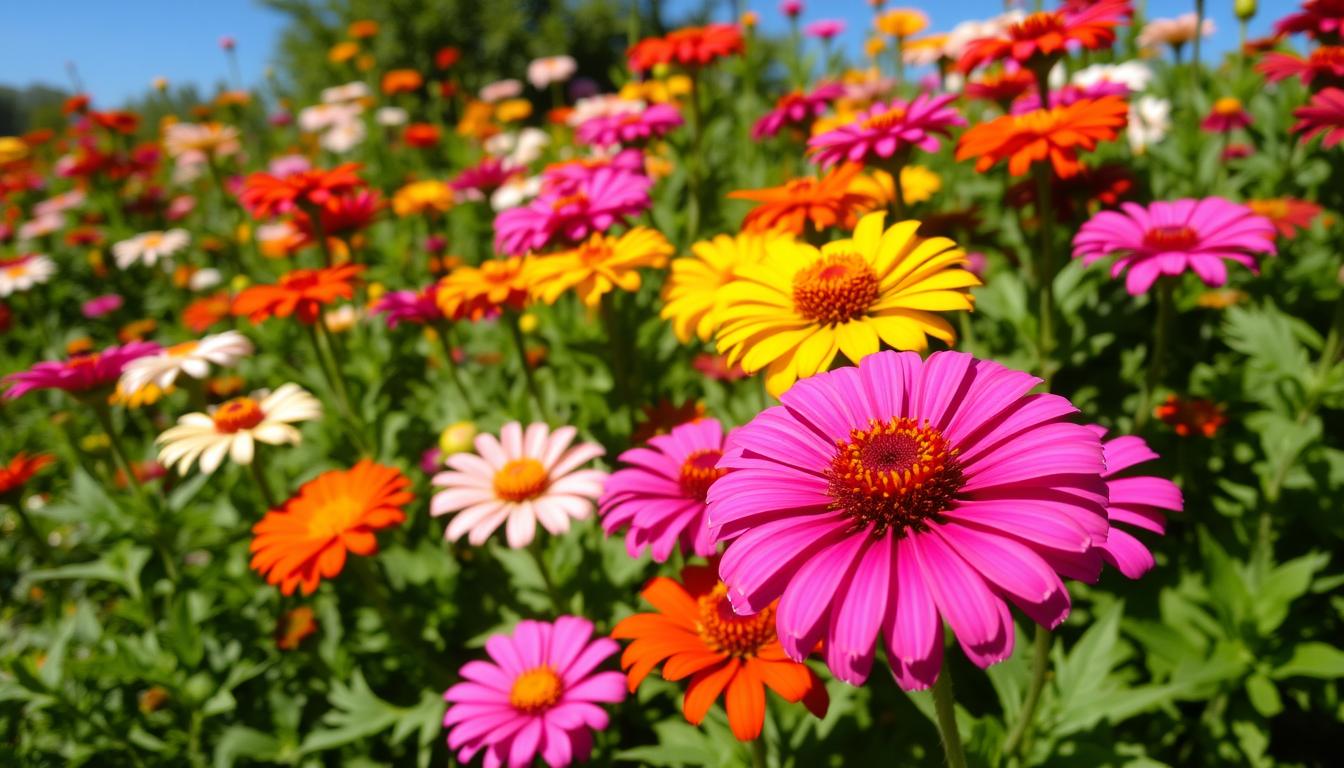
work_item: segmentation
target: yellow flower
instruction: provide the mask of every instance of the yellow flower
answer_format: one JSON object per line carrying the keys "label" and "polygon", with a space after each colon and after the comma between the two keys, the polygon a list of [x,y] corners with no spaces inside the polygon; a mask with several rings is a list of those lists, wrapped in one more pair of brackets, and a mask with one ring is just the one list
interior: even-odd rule
{"label": "yellow flower", "polygon": [[28,155],[28,145],[18,137],[8,136],[0,137],[0,165],[7,164],[22,159]]}
{"label": "yellow flower", "polygon": [[441,452],[446,456],[471,450],[477,430],[473,422],[467,421],[460,421],[445,427],[440,433],[438,443]]}
{"label": "yellow flower", "polygon": [[392,208],[397,215],[402,217],[430,212],[443,213],[453,208],[453,194],[447,183],[440,181],[426,180],[407,184],[396,191],[392,199]]}
{"label": "yellow flower", "polygon": [[865,52],[869,58],[876,58],[886,49],[886,41],[880,37],[871,37],[866,40],[865,45]]}
{"label": "yellow flower", "polygon": [[459,266],[439,281],[434,300],[440,309],[448,318],[477,320],[504,309],[519,311],[525,306],[528,294],[527,261],[522,255],[507,258],[489,259],[478,266]]}
{"label": "yellow flower", "polygon": [[495,116],[501,122],[513,122],[525,120],[532,115],[532,105],[528,100],[520,98],[504,100],[495,106]]}
{"label": "yellow flower", "polygon": [[[941,178],[933,171],[921,165],[906,165],[901,168],[901,183],[905,204],[916,204],[926,201],[941,188]],[[850,184],[850,191],[866,195],[875,199],[885,206],[891,206],[895,199],[895,190],[892,177],[886,170],[874,169],[858,177]]]}
{"label": "yellow flower", "polygon": [[133,391],[127,391],[119,381],[115,390],[108,398],[109,404],[124,406],[131,409],[135,409],[147,405],[152,405],[174,390],[173,386],[163,389],[151,382]]}
{"label": "yellow flower", "polygon": [[927,16],[919,10],[908,8],[901,8],[888,11],[875,18],[875,26],[882,34],[900,39],[908,38],[924,30],[928,25],[929,21]]}
{"label": "yellow flower", "polygon": [[348,61],[355,57],[360,51],[360,47],[358,43],[351,41],[342,41],[331,47],[328,52],[328,58],[331,63],[343,63]]}
{"label": "yellow flower", "polygon": [[739,362],[749,374],[765,369],[767,391],[778,397],[798,379],[826,370],[839,352],[855,364],[884,344],[899,350],[924,350],[930,335],[950,345],[956,338],[951,324],[934,312],[971,309],[974,303],[968,289],[981,283],[972,273],[956,267],[966,264],[966,254],[947,238],[917,238],[918,221],[902,221],[884,230],[884,212],[863,216],[850,239],[834,241],[817,248],[799,242],[777,241],[770,244],[761,263],[739,265],[736,278],[722,290],[721,326],[717,334],[719,352],[727,354],[729,365]]}
{"label": "yellow flower", "polygon": [[792,241],[791,236],[781,233],[744,232],[735,236],[719,235],[710,240],[698,241],[691,246],[692,256],[678,258],[671,262],[662,297],[665,303],[659,316],[670,321],[677,338],[683,343],[689,342],[693,334],[707,342],[717,330],[722,303],[720,289],[733,280],[738,265],[758,263],[764,259],[768,242],[781,239]]}
{"label": "yellow flower", "polygon": [[483,139],[495,134],[499,130],[492,121],[494,109],[491,104],[481,101],[471,101],[466,106],[464,113],[457,126],[457,132],[461,135]]}
{"label": "yellow flower", "polygon": [[528,312],[519,316],[519,329],[524,333],[531,334],[539,327],[539,319],[535,314]]}
{"label": "yellow flower", "polygon": [[631,81],[622,87],[619,94],[622,99],[652,103],[666,103],[674,101],[679,97],[688,95],[693,87],[689,77],[685,75],[678,74],[664,79],[651,79],[643,81]]}
{"label": "yellow flower", "polygon": [[642,283],[638,268],[645,267],[662,268],[674,249],[661,233],[645,227],[636,227],[617,237],[596,233],[575,248],[532,260],[527,275],[533,297],[550,304],[554,303],[564,291],[574,288],[585,306],[596,307],[603,295],[616,288],[629,292],[637,291]]}

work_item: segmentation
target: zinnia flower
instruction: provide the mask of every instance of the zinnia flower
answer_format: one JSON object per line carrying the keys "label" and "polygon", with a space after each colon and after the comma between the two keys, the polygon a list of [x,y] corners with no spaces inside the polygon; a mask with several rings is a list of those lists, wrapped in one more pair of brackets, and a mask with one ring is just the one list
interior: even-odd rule
{"label": "zinnia flower", "polygon": [[1251,118],[1237,98],[1224,97],[1216,100],[1212,106],[1210,112],[1201,123],[1203,130],[1216,133],[1228,133],[1239,128],[1245,128],[1251,124]]}
{"label": "zinnia flower", "polygon": [[391,205],[396,215],[402,217],[413,215],[443,213],[451,210],[454,201],[452,188],[442,181],[424,180],[407,184],[400,188],[393,196]]}
{"label": "zinnia flower", "polygon": [[767,409],[730,436],[720,466],[730,471],[710,489],[708,520],[719,540],[729,542],[718,570],[733,608],[738,614],[757,614],[779,599],[776,618],[780,641],[789,657],[799,662],[822,641],[826,664],[840,680],[860,685],[869,674],[880,632],[898,685],[907,690],[932,686],[942,664],[944,619],[969,658],[983,668],[1011,655],[1015,632],[1008,601],[1037,623],[1053,628],[1066,618],[1071,602],[1060,576],[1096,580],[1108,527],[1102,446],[1094,431],[1066,420],[1075,410],[1067,400],[1054,394],[1028,394],[1040,379],[964,353],[945,351],[923,360],[915,353],[884,352],[868,356],[855,368],[843,368],[803,380],[782,396],[783,405]]}
{"label": "zinnia flower", "polygon": [[11,258],[0,258],[0,297],[7,297],[16,293],[26,291],[39,284],[46,283],[56,272],[56,266],[47,256],[40,254],[26,254]]}
{"label": "zinnia flower", "polygon": [[808,36],[826,41],[830,40],[843,32],[846,26],[844,20],[840,19],[821,19],[808,23],[804,28],[804,34]]}
{"label": "zinnia flower", "polygon": [[648,193],[651,181],[645,176],[608,167],[596,169],[575,186],[572,191],[543,193],[529,204],[501,212],[495,219],[495,247],[499,252],[515,255],[545,248],[549,245],[580,242],[593,232],[603,232],[629,217],[638,215],[649,208],[651,203]]}
{"label": "zinnia flower", "polygon": [[315,420],[321,416],[321,402],[296,384],[287,383],[263,397],[253,396],[238,397],[221,404],[208,413],[189,413],[179,417],[177,425],[163,432],[155,441],[162,445],[157,459],[166,469],[178,464],[178,473],[184,476],[198,457],[202,474],[212,474],[228,455],[236,464],[247,465],[254,459],[256,442],[274,445],[300,443],[301,435],[291,423]]}
{"label": "zinnia flower", "polygon": [[164,149],[170,157],[176,158],[193,155],[199,158],[211,157],[222,158],[238,153],[241,149],[240,134],[236,127],[217,123],[198,124],[179,122],[168,126],[164,131],[163,140]]}
{"label": "zinnia flower", "polygon": [[532,295],[547,304],[553,304],[565,290],[573,289],[587,307],[596,307],[604,295],[616,288],[629,293],[637,291],[641,284],[639,269],[643,267],[662,268],[673,251],[673,247],[660,232],[644,227],[636,227],[617,237],[594,233],[586,240],[573,248],[550,255],[532,258],[525,279],[530,285]]}
{"label": "zinnia flower", "polygon": [[1295,110],[1293,114],[1298,120],[1293,127],[1293,132],[1302,134],[1302,141],[1309,141],[1318,134],[1325,134],[1322,143],[1323,148],[1328,149],[1344,141],[1344,89],[1331,87],[1321,90],[1312,97],[1308,104]]}
{"label": "zinnia flower", "polygon": [[743,51],[743,38],[738,25],[721,23],[698,27],[687,27],[673,31],[664,37],[651,37],[640,41],[629,49],[627,57],[630,68],[636,72],[645,72],[659,65],[675,64],[687,69],[705,66],[720,58],[739,53]]}
{"label": "zinnia flower", "polygon": [[1323,211],[1322,207],[1312,202],[1289,197],[1276,198],[1248,201],[1247,206],[1256,214],[1268,218],[1276,229],[1280,237],[1287,239],[1293,238],[1298,230],[1310,227],[1318,215]]}
{"label": "zinnia flower", "polygon": [[528,64],[526,75],[527,81],[539,90],[544,90],[553,84],[566,82],[577,72],[577,63],[573,57],[566,55],[559,55],[535,59]]}
{"label": "zinnia flower", "polygon": [[1072,3],[1057,11],[1038,11],[1009,26],[994,36],[975,39],[968,42],[956,67],[963,73],[989,62],[1011,60],[1029,68],[1041,66],[1046,68],[1072,48],[1095,50],[1108,47],[1115,41],[1116,27],[1133,13],[1127,0],[1099,0],[1088,4]]}
{"label": "zinnia flower", "polygon": [[125,269],[136,263],[142,263],[148,266],[156,264],[161,257],[171,256],[182,250],[190,241],[190,234],[184,229],[173,229],[166,231],[152,231],[139,234],[132,238],[113,244],[112,249],[118,268]]}
{"label": "zinnia flower", "polygon": [[652,579],[640,595],[658,611],[625,617],[612,632],[614,638],[632,640],[621,656],[621,667],[627,671],[629,690],[633,693],[654,667],[663,662],[663,679],[675,681],[690,677],[683,702],[683,714],[692,725],[699,725],[722,693],[733,736],[745,741],[760,737],[766,710],[765,689],[766,685],[791,704],[801,701],[817,717],[824,717],[830,701],[822,680],[806,665],[787,658],[776,634],[774,604],[751,616],[737,616],[728,602],[725,585],[716,578],[713,566],[688,566],[682,570],[682,584],[664,576]]}
{"label": "zinnia flower", "polygon": [[353,281],[364,269],[363,265],[346,264],[341,266],[318,269],[296,269],[286,273],[275,285],[254,285],[239,293],[233,300],[231,312],[237,316],[246,315],[252,323],[258,323],[272,317],[288,317],[294,314],[302,324],[312,324],[316,322],[323,306],[341,298],[353,298]]}
{"label": "zinnia flower", "polygon": [[751,138],[758,140],[768,136],[775,136],[786,126],[796,127],[804,136],[809,132],[808,128],[813,121],[824,113],[830,103],[844,95],[844,86],[838,83],[823,83],[810,92],[792,91],[779,98],[776,102],[774,108],[756,122],[751,129]]}
{"label": "zinnia flower", "polygon": [[94,319],[118,310],[123,306],[124,300],[118,293],[102,294],[81,304],[81,314],[87,318]]}
{"label": "zinnia flower", "polygon": [[1124,100],[1117,97],[1106,97],[1096,100],[1082,100],[1069,105],[1017,115],[1007,115],[972,127],[960,136],[956,154],[957,161],[976,157],[976,170],[982,173],[1006,158],[1010,174],[1016,176],[1025,174],[1033,163],[1049,160],[1056,175],[1066,178],[1078,172],[1081,167],[1077,154],[1079,150],[1090,151],[1101,141],[1113,140],[1125,125],[1128,108]]}
{"label": "zinnia flower", "polygon": [[433,284],[419,291],[408,290],[388,292],[378,299],[372,310],[376,314],[384,314],[386,325],[390,329],[404,322],[420,325],[435,323],[445,317],[436,302],[437,284]]}
{"label": "zinnia flower", "polygon": [[432,515],[454,514],[444,534],[454,542],[466,534],[470,543],[479,547],[501,525],[506,523],[506,539],[511,548],[525,547],[533,541],[537,522],[555,536],[568,531],[571,519],[585,519],[593,512],[593,502],[601,493],[607,474],[599,470],[578,468],[605,453],[602,447],[594,443],[583,443],[570,447],[578,431],[570,425],[551,431],[545,423],[531,423],[526,430],[516,421],[504,425],[499,438],[483,432],[475,438],[476,453],[465,452],[450,455],[445,462],[452,471],[441,472],[432,478],[433,485],[446,489],[434,494],[430,510]]}
{"label": "zinnia flower", "polygon": [[1180,512],[1184,506],[1181,491],[1171,480],[1153,476],[1138,476],[1127,470],[1160,457],[1140,438],[1135,436],[1123,436],[1104,441],[1106,429],[1095,425],[1091,428],[1103,440],[1102,447],[1106,469],[1102,476],[1106,483],[1108,496],[1107,515],[1111,524],[1105,543],[1101,546],[1103,558],[1128,578],[1137,579],[1153,567],[1154,559],[1147,547],[1125,528],[1117,527],[1116,523],[1161,535],[1165,533],[1166,520],[1163,510]]}
{"label": "zinnia flower", "polygon": [[[1257,71],[1262,72],[1271,83],[1295,76],[1299,77],[1302,83],[1309,86],[1315,81],[1320,80],[1327,84],[1338,85],[1344,84],[1344,46],[1320,46],[1311,52],[1307,59],[1303,59],[1295,54],[1275,51],[1267,53],[1256,65]],[[1340,17],[1344,21],[1344,9]]]}
{"label": "zinnia flower", "polygon": [[948,136],[951,127],[966,124],[964,119],[947,105],[955,99],[955,94],[932,96],[922,93],[909,102],[899,99],[886,103],[879,102],[857,116],[853,122],[811,138],[807,144],[814,160],[825,168],[845,161],[872,165],[910,152],[916,148],[926,152],[936,152],[941,144],[935,134]]}
{"label": "zinnia flower", "polygon": [[1088,265],[1111,254],[1119,257],[1111,267],[1112,278],[1128,269],[1126,288],[1132,296],[1146,291],[1160,275],[1179,275],[1191,269],[1208,285],[1217,286],[1226,283],[1227,273],[1224,260],[1236,261],[1257,273],[1256,253],[1275,254],[1274,228],[1270,221],[1243,206],[1218,197],[1152,203],[1146,207],[1133,203],[1124,203],[1119,211],[1101,211],[1082,226],[1073,241],[1074,255]]}
{"label": "zinnia flower", "polygon": [[450,183],[451,188],[459,192],[473,192],[478,197],[488,196],[512,178],[521,174],[523,170],[500,158],[486,157],[476,165],[462,170]]}
{"label": "zinnia flower", "polygon": [[485,649],[491,661],[468,661],[459,672],[464,681],[449,688],[443,696],[450,703],[444,718],[449,749],[457,752],[457,761],[465,765],[483,750],[485,766],[531,766],[539,755],[550,768],[565,768],[574,762],[587,760],[592,748],[592,731],[606,729],[610,716],[597,704],[621,702],[625,697],[624,675],[614,671],[594,671],[620,648],[611,638],[592,638],[593,624],[578,616],[561,616],[553,623],[528,620],[517,622],[512,635],[496,634],[486,640]]}
{"label": "zinnia flower", "polygon": [[767,391],[777,396],[798,380],[826,370],[839,352],[855,363],[878,351],[881,342],[900,350],[926,350],[930,335],[950,345],[956,338],[952,326],[934,312],[972,309],[972,300],[968,289],[981,283],[973,274],[957,267],[966,265],[965,253],[947,238],[924,239],[916,236],[918,221],[904,221],[884,229],[884,212],[865,215],[850,238],[827,243],[819,249],[802,242],[772,241],[762,262],[738,266],[735,280],[724,287],[717,348],[751,374],[765,368]]}
{"label": "zinnia flower", "polygon": [[521,310],[526,304],[529,294],[529,284],[526,277],[524,257],[516,256],[502,259],[489,259],[476,267],[464,265],[457,267],[440,281],[434,298],[444,316],[454,319],[469,319],[474,321],[497,314],[504,309]]}
{"label": "zinnia flower", "polygon": [[190,330],[195,333],[202,333],[229,316],[231,307],[231,300],[227,292],[223,291],[194,300],[182,312],[182,323]]}
{"label": "zinnia flower", "polygon": [[692,255],[672,260],[662,294],[664,305],[659,316],[670,321],[679,341],[687,344],[693,335],[707,342],[719,327],[719,317],[723,304],[722,288],[731,282],[739,265],[757,263],[764,260],[768,242],[775,239],[791,239],[782,234],[745,231],[734,236],[719,235],[709,240],[698,241],[691,246]]}
{"label": "zinnia flower", "polygon": [[885,11],[874,18],[874,25],[878,31],[887,36],[899,39],[905,39],[917,34],[927,28],[929,21],[927,15],[918,9],[908,8],[899,8]]}
{"label": "zinnia flower", "polygon": [[180,373],[199,380],[205,379],[209,373],[211,364],[221,367],[233,367],[242,359],[252,354],[254,348],[252,342],[238,331],[231,330],[164,348],[158,354],[139,358],[128,364],[123,371],[120,381],[121,388],[129,392],[137,391],[151,383],[164,391],[172,386]]}
{"label": "zinnia flower", "polygon": [[264,575],[268,583],[279,586],[283,594],[290,595],[298,588],[306,595],[313,594],[322,579],[332,579],[342,572],[348,553],[366,556],[377,553],[376,531],[402,523],[406,518],[403,508],[415,498],[408,490],[411,481],[396,469],[363,459],[348,471],[327,471],[301,486],[297,494],[277,509],[269,511],[253,528],[251,568]]}
{"label": "zinnia flower", "polygon": [[0,463],[0,499],[8,498],[14,495],[39,471],[44,467],[55,462],[55,457],[49,454],[41,454],[31,455],[21,451],[16,454],[6,463]]}
{"label": "zinnia flower", "polygon": [[1276,36],[1283,36],[1304,33],[1326,44],[1344,42],[1344,0],[1304,0],[1299,10],[1279,20],[1275,25]]}
{"label": "zinnia flower", "polygon": [[348,163],[329,170],[313,169],[293,173],[280,177],[261,172],[251,174],[245,179],[239,196],[241,204],[255,217],[262,218],[287,213],[297,207],[320,206],[333,196],[352,191],[364,186],[364,181],[355,173],[361,166],[356,163]]}
{"label": "zinnia flower", "polygon": [[1197,34],[1203,37],[1211,37],[1216,30],[1212,19],[1205,17],[1201,27],[1198,15],[1192,11],[1173,18],[1157,18],[1146,23],[1135,40],[1141,48],[1150,48],[1164,43],[1177,51],[1187,43],[1195,39]]}
{"label": "zinnia flower", "polygon": [[861,165],[845,164],[826,170],[820,178],[808,176],[793,179],[781,186],[761,189],[740,190],[729,193],[728,197],[759,202],[758,206],[750,211],[743,220],[742,230],[758,232],[782,231],[801,237],[809,227],[818,232],[837,226],[848,229],[853,227],[859,215],[874,208],[877,202],[867,195],[851,190],[852,181],[863,171]]}
{"label": "zinnia flower", "polygon": [[67,360],[57,361],[45,361],[34,364],[30,369],[7,375],[2,381],[8,385],[4,397],[14,400],[31,391],[43,389],[60,389],[75,394],[113,386],[127,364],[135,359],[156,353],[161,349],[155,342],[133,341],[122,346],[112,346],[103,350],[74,355]]}
{"label": "zinnia flower", "polygon": [[579,125],[576,132],[576,138],[580,143],[601,147],[620,145],[640,146],[653,139],[662,137],[685,122],[676,107],[666,104],[655,104],[639,112],[594,117]]}
{"label": "zinnia flower", "polygon": [[620,461],[628,465],[608,476],[599,504],[602,526],[608,536],[627,526],[626,545],[630,557],[638,557],[647,546],[656,562],[665,562],[678,542],[684,555],[706,557],[715,553],[716,548],[705,521],[706,495],[711,484],[726,471],[715,468],[723,453],[724,429],[716,419],[699,419],[673,427],[669,433],[650,438],[646,446],[632,448],[621,454]]}
{"label": "zinnia flower", "polygon": [[1207,438],[1214,437],[1227,420],[1225,412],[1215,402],[1202,398],[1189,398],[1171,394],[1165,401],[1154,409],[1154,417],[1171,426],[1178,436],[1185,437],[1195,434],[1200,434]]}

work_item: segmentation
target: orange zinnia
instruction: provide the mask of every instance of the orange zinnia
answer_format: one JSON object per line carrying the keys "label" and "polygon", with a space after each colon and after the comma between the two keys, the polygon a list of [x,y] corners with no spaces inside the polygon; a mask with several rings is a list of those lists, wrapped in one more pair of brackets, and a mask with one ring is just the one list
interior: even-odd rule
{"label": "orange zinnia", "polygon": [[998,35],[970,40],[957,64],[957,69],[965,73],[984,63],[1011,59],[1034,70],[1044,72],[1072,47],[1094,50],[1110,46],[1115,41],[1116,27],[1133,14],[1127,0],[1099,0],[1089,4],[1074,3],[1056,11],[1038,11],[1009,26]]}
{"label": "orange zinnia", "polygon": [[285,273],[275,285],[258,285],[247,288],[233,300],[232,313],[237,316],[246,315],[252,323],[259,323],[271,317],[287,317],[295,314],[302,323],[311,324],[317,322],[322,306],[341,298],[353,298],[353,281],[364,269],[364,265],[346,265],[317,269],[298,269]]}
{"label": "orange zinnia", "polygon": [[1109,96],[1098,99],[1084,99],[1066,106],[1035,110],[1021,115],[1006,115],[989,122],[974,126],[961,136],[956,153],[957,161],[976,157],[976,172],[983,172],[1006,158],[1010,175],[1017,176],[1025,174],[1034,163],[1050,160],[1057,177],[1068,178],[1077,173],[1081,166],[1077,157],[1077,149],[1091,151],[1101,141],[1113,140],[1126,124],[1128,107],[1120,97]]}
{"label": "orange zinnia", "polygon": [[851,189],[852,182],[862,172],[862,167],[854,163],[834,167],[820,178],[802,177],[794,179],[781,186],[761,189],[736,191],[729,194],[730,198],[756,201],[761,203],[745,216],[742,227],[744,231],[765,232],[780,230],[802,236],[809,222],[817,232],[836,225],[849,229],[853,229],[858,215],[876,208],[879,202],[869,195]]}
{"label": "orange zinnia", "polygon": [[718,58],[743,52],[743,39],[741,31],[737,25],[720,23],[699,27],[687,27],[676,30],[663,37],[651,37],[640,41],[628,50],[627,57],[631,69],[636,72],[645,72],[659,65],[676,64],[688,69],[707,65]]}
{"label": "orange zinnia", "polygon": [[455,319],[469,319],[475,321],[500,312],[504,308],[520,310],[525,306],[529,293],[529,283],[524,273],[525,259],[521,255],[507,258],[486,260],[479,267],[460,266],[439,281],[435,295],[436,303],[445,316]]}
{"label": "orange zinnia", "polygon": [[221,291],[214,294],[193,300],[183,311],[182,321],[185,326],[195,333],[200,334],[222,320],[230,314],[231,306],[231,300],[227,291]]}
{"label": "orange zinnia", "polygon": [[381,83],[381,88],[384,94],[391,95],[399,93],[409,93],[419,90],[423,83],[423,77],[414,69],[398,69],[386,72],[383,76]]}
{"label": "orange zinnia", "polygon": [[315,169],[290,174],[280,177],[264,172],[254,172],[245,179],[239,197],[241,203],[254,217],[263,218],[288,212],[295,207],[323,206],[330,198],[364,187],[364,181],[355,173],[361,166],[357,163],[346,163],[329,170]]}
{"label": "orange zinnia", "polygon": [[728,601],[726,586],[716,578],[716,565],[684,567],[681,584],[667,577],[655,577],[640,594],[659,612],[633,615],[621,621],[612,632],[613,638],[634,640],[621,655],[621,668],[627,671],[629,691],[634,692],[653,668],[663,661],[663,678],[675,681],[691,676],[683,701],[683,714],[690,723],[699,725],[719,695],[724,692],[729,723],[736,738],[746,741],[760,736],[765,712],[765,685],[792,704],[801,701],[817,718],[825,715],[830,700],[822,681],[806,664],[790,660],[776,635],[775,615],[776,603],[751,616],[737,616]]}
{"label": "orange zinnia", "polygon": [[38,471],[54,461],[54,457],[48,454],[29,455],[21,451],[14,456],[7,464],[0,464],[0,499],[21,488]]}
{"label": "orange zinnia", "polygon": [[315,591],[321,579],[338,576],[345,563],[347,551],[360,555],[372,555],[378,550],[374,531],[404,522],[402,507],[414,499],[407,489],[411,482],[399,470],[363,459],[348,471],[329,471],[304,484],[294,496],[277,509],[271,511],[253,527],[251,568],[265,575],[268,583],[279,586],[284,595],[291,595],[298,586],[306,596]]}

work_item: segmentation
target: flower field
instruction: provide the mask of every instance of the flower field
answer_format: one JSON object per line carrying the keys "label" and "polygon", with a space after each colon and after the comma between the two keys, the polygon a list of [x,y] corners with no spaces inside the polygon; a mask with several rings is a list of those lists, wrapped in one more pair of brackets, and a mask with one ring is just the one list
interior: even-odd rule
{"label": "flower field", "polygon": [[1213,53],[1203,0],[1179,17],[1155,18],[1127,0],[1072,0],[935,29],[922,11],[872,2],[862,50],[840,45],[847,22],[796,1],[779,4],[773,33],[755,11],[665,21],[656,4],[591,1],[438,13],[433,3],[280,3],[294,16],[278,66],[255,88],[240,81],[233,38],[220,39],[228,84],[206,98],[157,83],[145,100],[122,106],[81,91],[0,144],[0,757],[3,765],[331,765],[972,766],[1335,766],[1344,729],[1344,562],[1344,2],[1307,0],[1247,40],[1256,2],[1236,2],[1241,46]]}

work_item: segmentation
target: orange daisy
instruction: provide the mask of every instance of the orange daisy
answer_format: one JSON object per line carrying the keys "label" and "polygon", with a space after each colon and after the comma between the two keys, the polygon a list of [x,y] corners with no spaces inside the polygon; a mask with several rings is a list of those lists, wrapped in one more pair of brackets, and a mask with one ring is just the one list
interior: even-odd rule
{"label": "orange daisy", "polygon": [[522,255],[507,258],[487,260],[477,267],[459,266],[439,281],[435,299],[441,311],[449,318],[479,320],[506,308],[520,310],[525,306],[529,293],[529,284],[524,273],[525,259]]}
{"label": "orange daisy", "polygon": [[251,173],[244,181],[239,197],[241,204],[255,217],[264,218],[289,212],[296,207],[320,207],[333,197],[362,188],[365,182],[355,173],[361,166],[357,163],[346,163],[329,170],[323,169],[313,169],[289,174],[282,177],[263,172]]}
{"label": "orange daisy", "polygon": [[237,316],[246,315],[252,323],[259,323],[271,317],[288,317],[295,314],[302,323],[311,324],[316,322],[323,306],[340,298],[353,298],[353,280],[365,269],[363,265],[346,264],[341,266],[318,269],[298,269],[285,273],[275,285],[258,285],[247,288],[234,298],[231,312]]}
{"label": "orange daisy", "polygon": [[654,667],[663,662],[662,677],[673,681],[690,677],[683,703],[683,714],[690,723],[698,726],[720,694],[726,691],[725,702],[730,727],[738,740],[753,740],[761,734],[765,711],[765,685],[792,704],[801,701],[817,718],[825,715],[830,700],[822,681],[806,664],[790,660],[776,635],[776,603],[751,616],[738,616],[728,602],[726,586],[717,580],[715,563],[708,566],[689,566],[682,570],[682,584],[665,577],[655,577],[640,594],[659,611],[631,616],[616,625],[612,637],[633,640],[621,656],[621,668],[627,672],[629,690],[633,693]]}
{"label": "orange daisy", "polygon": [[231,307],[231,300],[227,291],[221,291],[211,295],[195,299],[183,310],[182,319],[183,324],[195,333],[202,333],[225,318],[229,316]]}
{"label": "orange daisy", "polygon": [[741,190],[730,193],[727,197],[754,201],[761,203],[745,216],[742,227],[743,231],[766,232],[777,230],[802,235],[809,223],[817,232],[835,226],[852,229],[859,215],[876,208],[879,202],[869,195],[852,189],[853,181],[862,173],[862,167],[856,164],[845,164],[836,166],[819,178],[809,177],[796,178],[781,186],[761,189]]}
{"label": "orange daisy", "polygon": [[1177,435],[1183,437],[1200,434],[1208,438],[1214,437],[1227,420],[1226,413],[1215,402],[1202,398],[1189,398],[1171,394],[1163,403],[1155,407],[1154,416],[1174,429]]}
{"label": "orange daisy", "polygon": [[253,528],[251,568],[265,575],[268,583],[279,586],[284,595],[291,595],[298,586],[305,595],[313,594],[322,578],[332,579],[342,571],[348,552],[360,555],[373,555],[377,550],[375,531],[402,523],[406,517],[402,508],[414,498],[407,489],[411,481],[396,469],[363,459],[348,471],[329,471],[304,484],[294,496],[277,509],[271,510]]}
{"label": "orange daisy", "polygon": [[410,93],[419,90],[423,83],[423,77],[414,69],[397,69],[386,72],[383,76],[381,82],[381,89],[384,94],[391,95],[399,93]]}
{"label": "orange daisy", "polygon": [[640,41],[628,50],[627,57],[631,69],[636,72],[645,72],[657,66],[675,64],[688,68],[705,66],[719,58],[743,52],[743,38],[740,28],[733,24],[720,23],[699,27],[687,27],[676,30],[663,37],[651,37]]}
{"label": "orange daisy", "polygon": [[1095,99],[1083,99],[1066,106],[1036,110],[1018,115],[1007,115],[975,126],[963,133],[957,147],[956,160],[976,158],[976,172],[983,172],[1007,158],[1009,173],[1014,176],[1024,175],[1034,163],[1049,160],[1059,178],[1070,178],[1082,168],[1077,156],[1078,149],[1090,151],[1101,141],[1113,140],[1126,125],[1128,106],[1122,98],[1111,96]]}
{"label": "orange daisy", "polygon": [[1111,46],[1115,39],[1116,28],[1133,14],[1127,0],[1099,0],[1090,4],[1075,3],[1055,11],[1038,11],[1007,27],[998,35],[970,40],[957,64],[959,70],[965,73],[984,63],[1011,59],[1025,66],[1045,71],[1072,47],[1094,50]]}
{"label": "orange daisy", "polygon": [[48,454],[30,455],[21,451],[14,456],[7,464],[0,464],[0,499],[17,491],[31,479],[40,469],[54,462],[54,457]]}

